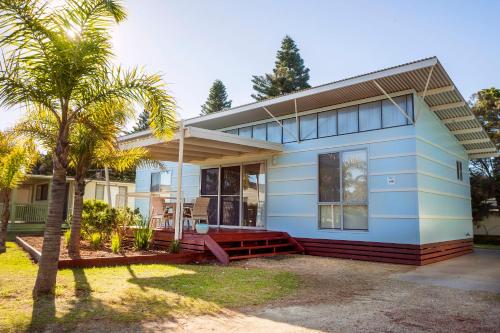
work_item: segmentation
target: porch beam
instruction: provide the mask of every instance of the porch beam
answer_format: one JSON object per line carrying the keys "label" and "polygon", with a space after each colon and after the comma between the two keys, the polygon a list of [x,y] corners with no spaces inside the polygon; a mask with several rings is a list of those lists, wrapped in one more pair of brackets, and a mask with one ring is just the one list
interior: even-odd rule
{"label": "porch beam", "polygon": [[470,116],[466,116],[450,118],[443,119],[441,120],[443,124],[448,124],[461,122],[468,121],[476,119],[474,115],[468,115]]}
{"label": "porch beam", "polygon": [[[161,154],[162,153],[170,154],[175,155],[178,153],[178,147],[152,147],[148,149],[152,152]],[[191,157],[203,157],[209,155],[222,156],[224,155],[218,154],[213,154],[208,151],[207,152],[193,151],[187,151],[185,147],[185,151],[184,156]]]}
{"label": "porch beam", "polygon": [[[173,157],[177,156],[178,152],[178,150],[169,150],[161,148],[162,149],[156,148],[157,149],[151,148],[148,150],[150,151],[152,155],[159,156],[169,156]],[[196,154],[186,153],[183,155],[187,158],[205,158],[210,154],[200,154],[202,153]],[[220,155],[216,155],[216,157],[218,156],[222,156]]]}
{"label": "porch beam", "polygon": [[414,123],[413,121],[407,114],[392,98],[379,84],[376,80],[371,81],[376,85],[376,86],[385,96],[387,98],[392,102],[404,117],[410,121],[410,123],[414,125]]}
{"label": "porch beam", "polygon": [[189,144],[194,145],[201,147],[212,147],[216,146],[216,148],[220,149],[229,150],[241,153],[242,152],[251,152],[256,150],[256,148],[252,147],[239,145],[237,144],[221,142],[216,142],[204,140],[196,138],[190,138],[189,140]]}
{"label": "porch beam", "polygon": [[433,106],[430,107],[430,111],[434,112],[443,110],[447,110],[449,109],[462,107],[466,106],[466,103],[462,101],[460,102],[458,102]]}

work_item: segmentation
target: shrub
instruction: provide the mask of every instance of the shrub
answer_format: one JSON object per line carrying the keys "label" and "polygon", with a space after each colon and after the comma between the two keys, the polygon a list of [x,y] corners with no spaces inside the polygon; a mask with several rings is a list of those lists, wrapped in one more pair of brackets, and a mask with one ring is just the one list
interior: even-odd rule
{"label": "shrub", "polygon": [[179,240],[172,240],[169,247],[169,252],[172,253],[179,253],[181,249],[181,245]]}
{"label": "shrub", "polygon": [[139,212],[139,208],[133,210],[127,207],[125,208],[114,209],[114,213],[113,216],[115,220],[112,224],[115,226],[115,232],[117,232],[123,237],[125,233],[126,228],[130,226],[134,226],[140,224],[142,218]]}
{"label": "shrub", "polygon": [[81,230],[83,237],[90,240],[90,239],[94,233],[101,233],[102,238],[109,239],[113,230],[115,229],[115,214],[114,210],[110,208],[108,204],[103,201],[97,200],[84,200],[81,225]]}
{"label": "shrub", "polygon": [[119,233],[114,232],[111,237],[111,248],[112,252],[116,254],[120,252],[121,248],[121,237]]}
{"label": "shrub", "polygon": [[91,247],[95,250],[100,248],[102,244],[103,240],[102,234],[98,232],[93,232],[90,236],[89,240]]}
{"label": "shrub", "polygon": [[69,243],[71,235],[71,229],[67,229],[64,233],[65,246],[68,247],[69,245]]}
{"label": "shrub", "polygon": [[153,230],[149,228],[149,226],[148,219],[142,219],[135,229],[134,230],[134,247],[138,250],[146,250],[149,248],[153,233]]}

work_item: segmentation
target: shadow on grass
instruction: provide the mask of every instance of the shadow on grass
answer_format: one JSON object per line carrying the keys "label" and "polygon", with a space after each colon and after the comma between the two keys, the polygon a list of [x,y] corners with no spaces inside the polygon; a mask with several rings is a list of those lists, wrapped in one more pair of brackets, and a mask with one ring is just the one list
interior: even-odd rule
{"label": "shadow on grass", "polygon": [[[174,312],[180,309],[188,309],[190,304],[182,304],[180,299],[165,298],[160,295],[146,295],[146,289],[125,292],[115,299],[111,299],[106,303],[93,296],[94,292],[83,269],[71,269],[74,280],[74,296],[63,308],[64,314],[58,318],[56,308],[56,299],[52,297],[46,297],[36,300],[33,305],[32,318],[28,331],[41,332],[48,331],[52,332],[95,331],[102,332],[111,327],[117,330],[121,328],[143,333],[144,329],[141,325],[141,321],[147,318],[152,320],[159,319],[176,322]],[[132,268],[128,267],[131,276],[136,276]]]}

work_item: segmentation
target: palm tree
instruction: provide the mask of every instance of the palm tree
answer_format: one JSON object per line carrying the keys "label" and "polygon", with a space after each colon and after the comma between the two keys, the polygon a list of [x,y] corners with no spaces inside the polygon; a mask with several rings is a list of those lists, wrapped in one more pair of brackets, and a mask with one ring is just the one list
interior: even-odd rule
{"label": "palm tree", "polygon": [[[86,181],[85,176],[90,168],[102,168],[111,166],[118,171],[126,171],[137,166],[139,162],[147,160],[147,151],[142,148],[136,148],[125,150],[119,150],[116,138],[124,131],[125,126],[129,120],[134,117],[134,112],[125,100],[112,100],[107,103],[97,105],[94,109],[87,111],[87,118],[74,124],[71,132],[68,157],[69,165],[75,172],[75,189],[71,230],[68,251],[71,256],[76,257],[80,256],[80,232]],[[46,149],[50,150],[57,135],[57,121],[53,115],[42,110],[31,110],[17,126],[16,131],[40,140]]]}
{"label": "palm tree", "polygon": [[52,147],[53,173],[50,203],[38,273],[33,292],[35,297],[45,294],[54,294],[60,248],[60,239],[63,214],[66,175],[69,163],[70,138],[75,124],[88,118],[88,113],[97,105],[116,99],[141,103],[150,113],[150,127],[155,136],[166,137],[172,135],[175,128],[175,101],[165,91],[160,75],[148,75],[136,68],[128,70],[113,66],[111,62],[112,54],[110,26],[125,19],[126,13],[119,0],[68,0],[59,8],[51,8],[45,0],[1,0],[0,5],[0,47],[6,52],[0,62],[0,106],[34,108],[52,114],[57,121],[56,130],[57,135]]}
{"label": "palm tree", "polygon": [[0,253],[6,252],[6,245],[8,222],[10,218],[10,202],[12,190],[14,189],[24,180],[27,173],[35,162],[37,154],[34,146],[32,142],[19,139],[14,133],[0,132],[0,197],[3,204],[3,209],[1,217],[0,238]]}

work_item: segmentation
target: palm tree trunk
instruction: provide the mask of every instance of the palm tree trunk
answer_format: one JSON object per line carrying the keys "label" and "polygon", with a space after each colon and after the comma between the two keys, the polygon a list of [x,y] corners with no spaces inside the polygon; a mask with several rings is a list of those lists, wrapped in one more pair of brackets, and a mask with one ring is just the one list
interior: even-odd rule
{"label": "palm tree trunk", "polygon": [[47,221],[45,227],[42,249],[38,272],[32,295],[36,298],[43,295],[54,294],[56,283],[60,250],[61,236],[61,228],[63,221],[63,215],[66,192],[66,176],[69,145],[68,138],[68,129],[64,120],[59,134],[55,150],[53,154],[53,172]]}
{"label": "palm tree trunk", "polygon": [[73,257],[80,257],[80,247],[81,233],[80,235],[83,206],[83,199],[85,191],[85,180],[83,175],[77,175],[75,181],[76,179],[76,185],[74,197],[74,203],[73,214],[72,218],[70,240],[69,239],[68,251],[69,255]]}
{"label": "palm tree trunk", "polygon": [[7,230],[8,226],[8,222],[10,218],[10,199],[11,191],[7,189],[3,190],[1,193],[3,203],[2,220],[0,228],[0,253],[2,253],[6,251]]}

